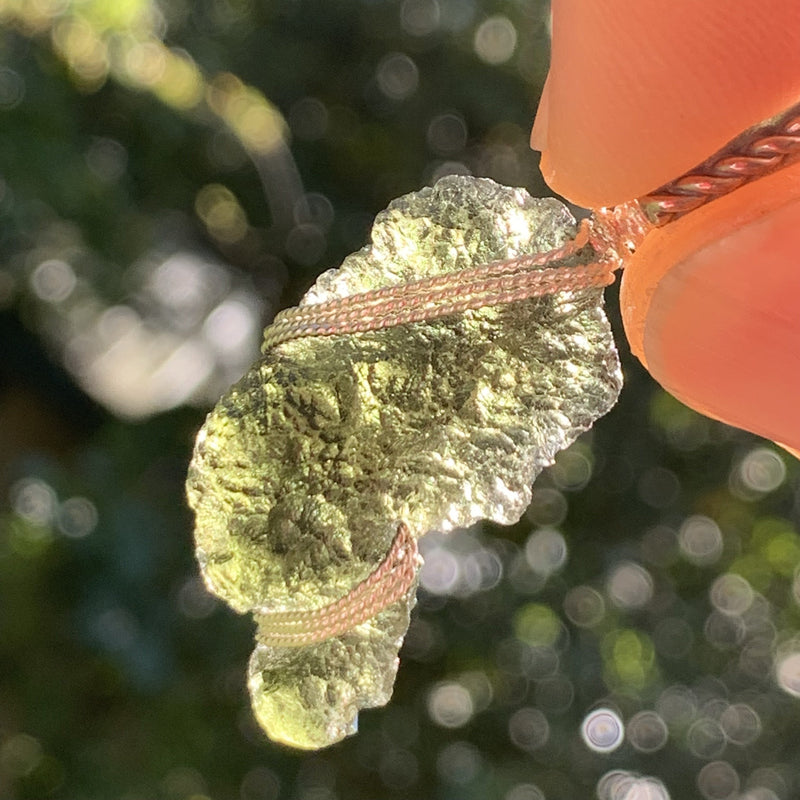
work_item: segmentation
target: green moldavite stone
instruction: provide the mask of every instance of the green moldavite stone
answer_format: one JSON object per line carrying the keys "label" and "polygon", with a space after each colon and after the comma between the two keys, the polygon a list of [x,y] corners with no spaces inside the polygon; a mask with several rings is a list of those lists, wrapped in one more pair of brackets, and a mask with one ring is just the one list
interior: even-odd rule
{"label": "green moldavite stone", "polygon": [[[612,407],[621,387],[621,375],[600,288],[557,294],[367,333],[294,339],[268,350],[212,410],[199,434],[188,478],[188,499],[196,514],[197,557],[208,587],[239,612],[251,612],[261,629],[275,611],[313,609],[333,602],[370,574],[386,555],[401,519],[415,535],[467,526],[483,518],[506,524],[517,522],[530,501],[532,480],[557,454]],[[303,305],[557,247],[575,235],[574,221],[563,204],[483,179],[449,176],[430,188],[397,199],[376,217],[370,244],[321,277],[302,301]],[[322,748],[356,731],[358,710],[389,702],[415,591],[413,585],[405,597],[343,635],[303,647],[274,647],[257,641],[248,669],[254,714],[270,738],[300,748]]]}

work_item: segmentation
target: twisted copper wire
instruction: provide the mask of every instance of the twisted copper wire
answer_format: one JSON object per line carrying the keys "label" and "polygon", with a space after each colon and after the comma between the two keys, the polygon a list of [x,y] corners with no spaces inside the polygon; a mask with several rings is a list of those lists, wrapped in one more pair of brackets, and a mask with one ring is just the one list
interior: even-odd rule
{"label": "twisted copper wire", "polygon": [[800,160],[800,102],[779,114],[748,129],[732,140],[709,158],[682,176],[666,184],[638,201],[648,219],[656,225],[662,226],[715,199]]}
{"label": "twisted copper wire", "polygon": [[402,598],[412,586],[420,561],[415,538],[405,523],[400,523],[396,534],[386,556],[372,573],[342,597],[332,603],[315,609],[266,613],[261,616],[259,624],[259,638],[262,643],[272,646],[297,647],[325,640],[346,632],[377,615],[381,611]]}
{"label": "twisted copper wire", "polygon": [[264,347],[270,348],[289,340],[306,336],[324,336],[364,332],[417,322],[429,321],[469,310],[515,302],[562,291],[574,291],[607,285],[613,282],[613,267],[598,258],[592,263],[572,266],[564,265],[565,261],[580,255],[584,247],[591,247],[584,227],[583,234],[561,247],[543,254],[527,255],[482,265],[473,268],[314,304],[287,309],[278,314],[272,324],[265,332]]}

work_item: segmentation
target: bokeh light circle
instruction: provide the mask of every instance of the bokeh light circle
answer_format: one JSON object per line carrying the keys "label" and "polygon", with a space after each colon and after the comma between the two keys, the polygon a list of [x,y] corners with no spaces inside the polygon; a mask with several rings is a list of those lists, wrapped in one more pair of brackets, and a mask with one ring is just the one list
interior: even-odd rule
{"label": "bokeh light circle", "polygon": [[70,497],[59,506],[57,514],[57,527],[66,537],[78,539],[88,535],[94,530],[98,522],[98,512],[96,506],[91,501],[84,497]]}
{"label": "bokeh light circle", "polygon": [[533,571],[542,575],[549,575],[558,570],[566,563],[568,552],[566,540],[560,532],[551,528],[543,528],[531,534],[525,543],[525,558]]}
{"label": "bokeh light circle", "polygon": [[692,753],[700,759],[711,759],[719,757],[726,747],[727,741],[724,731],[717,721],[709,717],[702,717],[692,724],[687,733],[687,744]]}
{"label": "bokeh light circle", "polygon": [[479,773],[483,762],[483,758],[479,749],[473,744],[463,741],[456,741],[445,746],[439,753],[437,760],[437,770],[441,778],[449,783],[463,786],[472,782]]}
{"label": "bokeh light circle", "polygon": [[433,722],[445,728],[459,728],[466,724],[473,716],[474,710],[472,698],[468,690],[457,682],[443,682],[434,686],[428,694],[427,703],[428,713]]}
{"label": "bokeh light circle", "polygon": [[725,614],[737,615],[744,614],[750,607],[754,598],[754,592],[748,581],[742,576],[732,573],[726,573],[715,580],[710,591],[710,599],[715,608]]}
{"label": "bokeh light circle", "polygon": [[654,711],[646,710],[634,715],[627,723],[626,730],[628,739],[635,749],[643,753],[652,753],[658,751],[666,744],[668,737],[668,728],[661,716]]}
{"label": "bokeh light circle", "polygon": [[697,781],[698,788],[706,800],[728,800],[737,796],[740,785],[739,777],[735,769],[727,761],[714,761],[704,766],[698,774]]}
{"label": "bokeh light circle", "polygon": [[613,770],[604,774],[598,781],[596,793],[599,800],[670,800],[670,796],[664,784],[659,780],[650,776],[642,776],[626,770]]}
{"label": "bokeh light circle", "polygon": [[376,72],[376,82],[381,92],[388,98],[394,100],[403,100],[411,96],[417,90],[419,81],[419,71],[415,62],[407,54],[395,52],[384,57],[378,66]]}
{"label": "bokeh light circle", "polygon": [[762,726],[760,716],[751,706],[745,703],[733,703],[720,716],[719,721],[728,740],[734,744],[741,746],[751,745],[761,734]]}
{"label": "bokeh light circle", "polygon": [[466,145],[468,132],[465,120],[461,115],[451,112],[445,112],[434,117],[429,123],[426,134],[427,143],[431,150],[439,155],[450,155],[460,152]]}
{"label": "bokeh light circle", "polygon": [[790,651],[778,657],[775,666],[775,672],[777,683],[785,692],[796,697],[800,697],[800,651]]}
{"label": "bokeh light circle", "polygon": [[39,264],[31,275],[31,287],[36,295],[43,301],[51,303],[60,303],[68,298],[77,284],[77,278],[71,266],[66,261],[59,259],[48,259]]}
{"label": "bokeh light circle", "polygon": [[9,493],[12,507],[15,513],[31,524],[45,526],[51,523],[56,512],[57,504],[57,495],[51,486],[43,480],[33,477],[26,477],[15,482],[12,486]]}
{"label": "bokeh light circle", "polygon": [[652,599],[654,587],[652,577],[648,571],[638,564],[630,561],[623,561],[616,565],[611,572],[606,583],[606,590],[613,604],[622,610],[633,610],[642,608]]}
{"label": "bokeh light circle", "polygon": [[404,0],[401,9],[401,24],[404,31],[413,36],[423,37],[435,32],[440,22],[440,8],[437,0]]}
{"label": "bokeh light circle", "polygon": [[731,476],[731,486],[734,493],[747,499],[751,499],[774,491],[779,488],[786,478],[786,466],[780,455],[768,447],[757,447],[749,452],[738,465]]}
{"label": "bokeh light circle", "polygon": [[430,593],[437,595],[445,595],[450,593],[454,588],[459,580],[460,574],[460,567],[458,558],[451,552],[445,548],[438,545],[424,551],[424,564],[420,574],[420,586]]}
{"label": "bokeh light circle", "polygon": [[523,751],[531,752],[545,745],[550,737],[550,727],[546,717],[538,708],[526,707],[518,710],[509,718],[508,729],[509,737],[514,744]]}
{"label": "bokeh light circle", "polygon": [[723,537],[718,524],[711,518],[700,515],[694,515],[685,520],[679,531],[678,538],[679,545],[682,555],[691,562],[699,566],[709,565],[717,561],[722,553],[723,547]]}
{"label": "bokeh light circle", "polygon": [[509,789],[504,796],[504,800],[546,800],[546,797],[539,787],[531,783],[521,783]]}
{"label": "bokeh light circle", "polygon": [[655,709],[668,725],[687,726],[694,718],[697,711],[697,698],[688,687],[677,684],[664,689],[655,703]]}
{"label": "bokeh light circle", "polygon": [[607,708],[600,708],[593,711],[584,718],[581,727],[581,735],[586,745],[592,750],[599,753],[609,753],[617,749],[624,740],[625,732],[623,721],[615,711]]}
{"label": "bokeh light circle", "polygon": [[512,57],[517,44],[517,32],[513,23],[506,17],[502,15],[495,15],[482,22],[475,32],[474,41],[474,49],[479,58],[489,64],[496,65],[504,63]]}
{"label": "bokeh light circle", "polygon": [[605,602],[601,594],[593,588],[585,585],[575,587],[569,590],[564,599],[564,612],[568,619],[578,627],[590,627],[599,623],[605,615]]}

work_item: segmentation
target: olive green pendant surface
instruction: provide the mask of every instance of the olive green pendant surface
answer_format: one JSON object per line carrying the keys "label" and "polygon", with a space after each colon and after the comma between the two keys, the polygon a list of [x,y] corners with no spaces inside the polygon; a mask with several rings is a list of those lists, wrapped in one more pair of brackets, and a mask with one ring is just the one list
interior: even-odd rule
{"label": "olive green pendant surface", "polygon": [[[358,710],[388,703],[398,665],[398,654],[415,600],[416,578],[400,598],[345,633],[299,646],[276,646],[269,633],[276,612],[313,610],[333,603],[366,578],[384,560],[402,521],[417,538],[430,530],[447,531],[485,519],[508,524],[517,521],[530,501],[532,480],[564,448],[614,404],[622,384],[618,361],[599,288],[545,296],[365,333],[297,338],[271,348],[217,404],[199,433],[187,483],[189,501],[196,514],[197,557],[208,587],[239,612],[251,611],[259,628],[248,674],[254,714],[270,738],[300,748],[322,748],[356,731]],[[558,248],[575,233],[574,222],[564,205],[481,179],[450,176],[432,187],[397,199],[376,217],[369,245],[320,278],[301,305],[466,269],[496,260]]]}

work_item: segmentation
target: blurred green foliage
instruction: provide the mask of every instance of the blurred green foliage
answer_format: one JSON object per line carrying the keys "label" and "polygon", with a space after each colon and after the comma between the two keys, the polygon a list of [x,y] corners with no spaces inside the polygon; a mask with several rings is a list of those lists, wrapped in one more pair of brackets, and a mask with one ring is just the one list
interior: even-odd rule
{"label": "blurred green foliage", "polygon": [[547,15],[543,3],[504,0],[0,0],[0,671],[0,796],[7,798],[318,800],[406,797],[521,800],[637,797],[790,799],[800,790],[796,742],[800,729],[798,465],[776,447],[698,416],[661,392],[625,352],[626,387],[620,405],[542,475],[525,519],[509,529],[488,527],[426,542],[428,561],[451,570],[428,573],[405,649],[394,699],[388,708],[362,713],[360,735],[318,755],[289,753],[266,742],[251,719],[244,683],[251,625],[211,600],[198,580],[182,487],[192,439],[211,400],[254,355],[260,326],[281,306],[294,302],[316,275],[362,244],[372,216],[391,199],[449,172],[468,171],[545,194],[526,138],[547,62]]}

